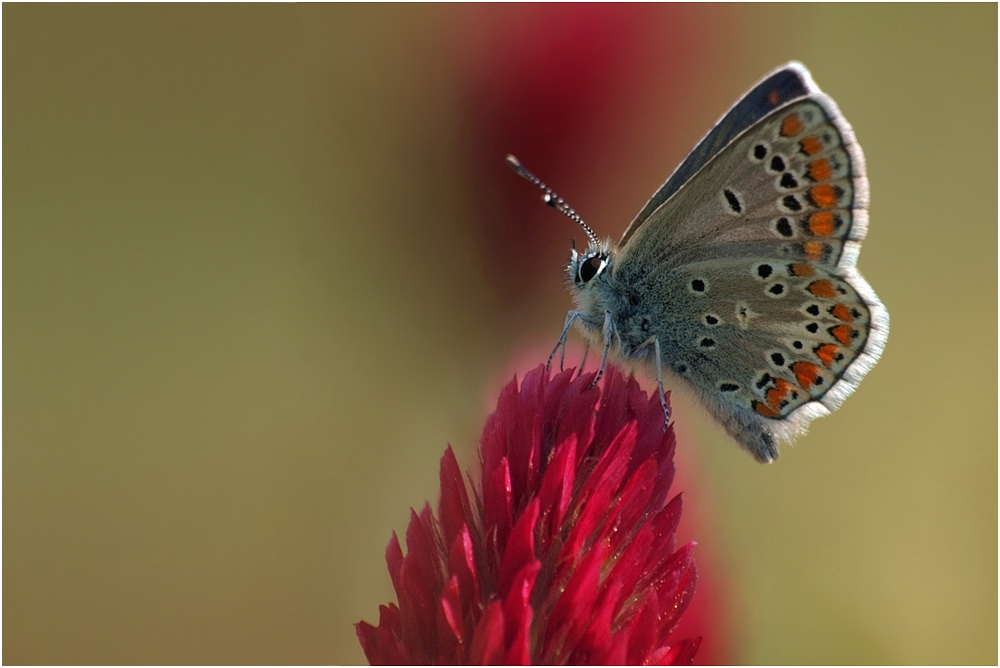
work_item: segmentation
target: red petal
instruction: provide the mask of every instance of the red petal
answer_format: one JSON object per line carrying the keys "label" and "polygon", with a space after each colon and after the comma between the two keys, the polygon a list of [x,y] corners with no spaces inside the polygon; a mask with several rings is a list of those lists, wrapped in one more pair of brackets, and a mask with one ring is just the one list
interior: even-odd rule
{"label": "red petal", "polygon": [[435,536],[435,522],[429,505],[425,505],[418,517],[411,509],[411,520],[407,528],[406,536],[407,554],[404,560],[404,570],[408,563],[412,573],[416,569],[423,584],[430,596],[436,599],[444,584],[442,559]]}
{"label": "red petal", "polygon": [[[483,526],[484,538],[489,542],[486,546],[486,564],[490,571],[495,573],[499,566],[499,561],[507,542],[513,519],[512,499],[510,475],[506,458],[502,458],[495,469],[484,479],[482,492],[483,496]],[[483,595],[491,593],[484,590]]]}
{"label": "red petal", "polygon": [[395,665],[411,663],[406,648],[400,644],[401,623],[398,609],[393,603],[388,606],[380,606],[380,614],[379,627],[375,628],[365,622],[356,623],[356,631],[361,645],[370,663],[374,665]]}
{"label": "red petal", "polygon": [[701,642],[701,638],[693,638],[684,640],[670,647],[662,648],[653,653],[645,665],[692,665],[696,653]]}
{"label": "red petal", "polygon": [[656,464],[653,460],[646,460],[625,483],[609,516],[607,521],[614,525],[615,529],[612,533],[612,552],[616,553],[623,549],[623,543],[629,540],[649,511],[647,504],[655,484]]}
{"label": "red petal", "polygon": [[528,564],[514,577],[512,585],[503,603],[505,642],[506,649],[504,660],[505,665],[531,665],[530,646],[530,634],[533,612],[529,602],[541,564],[536,560]]}
{"label": "red petal", "polygon": [[437,612],[437,644],[434,650],[436,664],[452,664],[461,663],[463,657],[459,653],[460,645],[466,634],[461,605],[458,579],[453,575],[443,589]]}
{"label": "red petal", "polygon": [[[635,416],[629,409],[626,399],[626,388],[623,378],[619,372],[615,371],[605,374],[599,409],[596,416],[593,441],[599,444],[610,444],[623,425]],[[590,373],[583,377],[593,377]]]}
{"label": "red petal", "polygon": [[540,550],[547,550],[551,540],[559,534],[563,520],[572,498],[574,484],[577,443],[575,435],[571,435],[563,444],[557,447],[543,477],[538,497],[540,504],[541,517]]}
{"label": "red petal", "polygon": [[472,619],[478,616],[480,604],[480,593],[478,573],[473,550],[473,543],[467,528],[463,526],[461,534],[456,537],[449,552],[448,570],[458,581],[462,614],[464,619]]}
{"label": "red petal", "polygon": [[391,603],[387,606],[379,606],[380,615],[379,626],[387,629],[397,637],[401,634],[401,622],[399,610],[395,603]]}
{"label": "red petal", "polygon": [[438,507],[438,515],[443,535],[445,545],[451,545],[464,526],[471,523],[472,514],[467,491],[460,468],[451,447],[448,445],[441,460],[439,474],[441,489],[441,495]]}
{"label": "red petal", "polygon": [[627,640],[619,634],[612,634],[612,621],[617,603],[621,593],[621,584],[615,580],[604,586],[592,610],[588,612],[590,620],[585,631],[576,644],[568,661],[572,665],[620,665],[625,663]]}
{"label": "red petal", "polygon": [[597,536],[607,533],[612,527],[605,521],[608,516],[612,499],[617,495],[619,487],[627,469],[632,447],[635,424],[630,422],[623,429],[593,470],[578,495],[578,517],[563,552],[572,554],[584,550]]}
{"label": "red petal", "polygon": [[[661,508],[666,504],[675,475],[674,454],[676,443],[672,425],[667,431],[665,437],[661,441],[655,457],[658,462],[657,487],[655,492],[650,499],[650,507]],[[658,428],[662,429],[662,422]]]}
{"label": "red petal", "polygon": [[402,621],[402,641],[414,654],[414,660],[420,660],[419,652],[426,653],[436,645],[436,610],[443,585],[440,558],[433,537],[432,519],[429,507],[425,507],[420,517],[411,511],[411,520],[407,529],[407,554],[402,563],[399,573],[401,588],[397,593]]}
{"label": "red petal", "polygon": [[495,601],[486,607],[473,636],[470,650],[469,665],[500,665],[503,660],[504,620],[500,602]]}
{"label": "red petal", "polygon": [[506,596],[516,576],[522,568],[536,560],[534,540],[534,534],[539,513],[539,501],[536,497],[529,505],[518,521],[511,533],[501,560],[499,575],[499,587],[498,592],[500,596]]}
{"label": "red petal", "polygon": [[632,621],[627,625],[630,641],[627,656],[627,664],[632,665],[644,665],[657,647],[657,642],[659,638],[658,627],[659,607],[655,597],[651,596],[646,598],[646,603]]}
{"label": "red petal", "polygon": [[614,491],[609,484],[595,489],[577,510],[578,516],[560,552],[560,561],[566,562],[559,564],[560,568],[567,566],[571,567],[579,561],[590,547],[608,527],[604,523],[604,519],[607,515]]}
{"label": "red petal", "polygon": [[680,521],[682,509],[682,495],[678,493],[652,521],[652,526],[658,541],[651,550],[656,554],[665,555],[672,554],[674,550],[673,545],[675,534]]}
{"label": "red petal", "polygon": [[680,515],[681,500],[679,494],[668,505],[642,527],[622,554],[609,575],[622,579],[625,593],[623,606],[619,613],[621,621],[630,619],[647,596],[655,595],[650,588],[654,583],[662,580],[669,568],[666,564],[673,557],[672,548],[674,535]]}
{"label": "red petal", "polygon": [[492,473],[499,465],[501,460],[508,455],[507,449],[509,436],[509,426],[514,418],[518,388],[516,376],[511,382],[504,386],[498,399],[496,411],[487,418],[480,442],[480,455],[482,459],[482,468],[484,476]]}
{"label": "red petal", "polygon": [[515,512],[519,512],[529,495],[535,491],[540,472],[541,462],[541,431],[542,413],[540,409],[548,377],[543,371],[543,366],[525,375],[522,382],[508,434],[507,455],[510,468],[511,486]]}
{"label": "red petal", "polygon": [[376,628],[365,622],[361,622],[356,625],[356,633],[366,657],[371,665],[404,665],[410,663],[397,639],[380,627]]}
{"label": "red petal", "polygon": [[[553,379],[549,386],[543,408],[545,417],[544,421],[543,448],[557,446],[575,436],[577,443],[591,443],[593,438],[595,405],[600,395],[600,388],[592,387],[590,378],[581,375],[570,383],[574,370],[567,370]],[[549,453],[543,450],[543,465]]]}
{"label": "red petal", "polygon": [[[634,413],[639,423],[637,452],[641,456],[648,457],[666,450],[665,441],[672,441],[673,437],[669,428],[665,433],[663,429],[663,411],[656,392],[648,396],[638,386],[635,380],[631,379],[629,383],[629,391],[628,400],[630,408]],[[665,398],[669,409],[671,402],[671,392],[665,392]]]}
{"label": "red petal", "polygon": [[628,470],[635,442],[636,424],[633,420],[623,424],[604,452],[600,453],[597,463],[581,491],[581,498],[586,498],[590,490],[598,485],[611,487],[613,497],[617,492],[620,484]]}
{"label": "red petal", "polygon": [[621,582],[622,594],[614,621],[616,629],[632,619],[641,605],[653,594],[652,590],[645,590],[639,584],[644,577],[648,578],[648,562],[652,554],[650,546],[654,544],[653,532],[647,523],[633,539],[627,548],[617,560],[607,576]]}
{"label": "red petal", "polygon": [[669,575],[657,588],[657,594],[659,598],[661,607],[665,612],[661,617],[661,638],[665,642],[667,635],[671,632],[690,603],[695,591],[697,579],[697,575],[692,556],[693,543],[689,543],[681,548],[668,563]]}
{"label": "red petal", "polygon": [[398,597],[402,589],[399,575],[402,564],[404,558],[397,534],[393,531],[385,552],[385,556],[391,580]]}
{"label": "red petal", "polygon": [[554,606],[548,618],[544,635],[544,648],[541,660],[545,663],[564,663],[585,631],[589,621],[589,611],[592,610],[597,597],[601,569],[607,557],[607,550],[603,543],[599,542],[586,552],[570,577]]}

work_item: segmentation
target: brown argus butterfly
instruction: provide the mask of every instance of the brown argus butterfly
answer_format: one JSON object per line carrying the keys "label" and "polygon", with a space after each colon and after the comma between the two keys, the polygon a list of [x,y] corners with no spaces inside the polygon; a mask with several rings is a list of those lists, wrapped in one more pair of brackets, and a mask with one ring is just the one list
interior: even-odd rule
{"label": "brown argus butterfly", "polygon": [[778,457],[777,442],[803,434],[812,420],[836,410],[878,360],[888,336],[888,312],[855,267],[868,224],[868,185],[863,154],[851,128],[833,100],[819,90],[805,67],[794,61],[766,75],[723,116],[636,216],[617,245],[601,239],[556,195],[509,155],[508,165],[545,191],[545,201],[583,226],[590,245],[582,254],[573,249],[567,272],[576,307],[568,313],[556,350],[562,349],[574,323],[591,343],[603,350],[600,374],[608,360],[643,370],[657,380],[665,420],[670,420],[663,389],[665,376],[687,386],[736,441],[762,463]]}

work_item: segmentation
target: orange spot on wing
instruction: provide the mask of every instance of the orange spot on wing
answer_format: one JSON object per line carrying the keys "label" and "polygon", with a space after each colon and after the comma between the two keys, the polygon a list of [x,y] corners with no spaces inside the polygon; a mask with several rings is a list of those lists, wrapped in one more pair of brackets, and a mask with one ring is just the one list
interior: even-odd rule
{"label": "orange spot on wing", "polygon": [[815,275],[815,269],[811,265],[802,263],[797,263],[790,266],[791,275],[798,277],[807,277]]}
{"label": "orange spot on wing", "polygon": [[810,191],[810,198],[816,205],[822,208],[830,208],[836,205],[838,200],[838,194],[837,190],[834,186],[827,184],[824,184],[813,187]]}
{"label": "orange spot on wing", "polygon": [[756,412],[761,415],[768,418],[775,418],[779,417],[779,413],[775,410],[771,408],[766,404],[758,401],[753,401],[753,407]]}
{"label": "orange spot on wing", "polygon": [[806,155],[811,156],[818,154],[823,150],[823,146],[820,140],[814,136],[809,136],[800,141],[800,148]]}
{"label": "orange spot on wing", "polygon": [[768,93],[767,98],[769,104],[773,106],[777,105],[781,99],[779,91],[774,89]]}
{"label": "orange spot on wing", "polygon": [[832,344],[822,344],[813,350],[822,362],[827,368],[831,368],[833,363],[835,360],[838,353],[838,348]]}
{"label": "orange spot on wing", "polygon": [[836,297],[836,291],[832,281],[825,279],[821,279],[810,284],[807,288],[808,291],[817,297],[830,299]]}
{"label": "orange spot on wing", "polygon": [[836,318],[845,322],[853,322],[854,316],[850,308],[842,304],[838,304],[829,312]]}
{"label": "orange spot on wing", "polygon": [[811,233],[816,236],[829,236],[835,231],[835,217],[833,213],[828,211],[823,211],[811,214],[808,219],[808,225]]}
{"label": "orange spot on wing", "polygon": [[792,389],[793,387],[788,381],[779,378],[775,380],[775,386],[766,392],[765,397],[768,405],[775,410],[780,410],[782,402]]}
{"label": "orange spot on wing", "polygon": [[781,134],[786,137],[793,137],[799,134],[804,130],[804,126],[797,113],[792,113],[784,118],[781,125]]}
{"label": "orange spot on wing", "polygon": [[821,158],[809,164],[808,169],[808,176],[814,181],[820,182],[829,179],[832,175],[832,169],[828,160],[824,158]]}
{"label": "orange spot on wing", "polygon": [[824,250],[824,246],[821,242],[815,241],[811,241],[804,244],[804,250],[808,257],[812,259],[817,259],[821,257]]}
{"label": "orange spot on wing", "polygon": [[819,374],[819,368],[815,365],[809,362],[803,361],[799,361],[790,366],[792,370],[802,387],[808,390],[813,385],[814,385]]}
{"label": "orange spot on wing", "polygon": [[832,336],[838,340],[842,344],[846,346],[849,345],[852,340],[857,334],[856,330],[846,325],[838,325],[829,330]]}

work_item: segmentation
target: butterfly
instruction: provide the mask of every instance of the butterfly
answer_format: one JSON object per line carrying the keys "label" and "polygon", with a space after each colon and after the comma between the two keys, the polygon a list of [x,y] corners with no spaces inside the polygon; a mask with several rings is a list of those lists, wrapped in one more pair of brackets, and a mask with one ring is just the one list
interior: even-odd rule
{"label": "butterfly", "polygon": [[572,251],[566,275],[576,308],[569,311],[556,350],[564,349],[568,333],[575,325],[603,354],[596,382],[609,360],[623,367],[641,370],[657,381],[666,426],[669,420],[663,379],[688,387],[725,430],[760,463],[778,458],[778,443],[805,433],[812,420],[836,410],[878,360],[888,339],[889,313],[855,267],[868,224],[869,191],[864,158],[853,131],[833,100],[818,89],[805,66],[793,61],[767,74],[729,109],[632,220],[618,245],[602,239],[560,198],[510,155],[507,165],[545,191],[545,201],[581,225],[590,242],[585,252]]}

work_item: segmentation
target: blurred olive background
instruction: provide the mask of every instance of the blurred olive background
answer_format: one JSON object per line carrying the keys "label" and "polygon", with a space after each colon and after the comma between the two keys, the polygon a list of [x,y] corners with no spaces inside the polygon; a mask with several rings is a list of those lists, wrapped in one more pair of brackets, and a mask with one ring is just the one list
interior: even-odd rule
{"label": "blurred olive background", "polygon": [[601,235],[615,237],[722,111],[765,72],[792,58],[804,62],[849,118],[867,155],[872,191],[871,229],[858,265],[890,310],[892,330],[883,359],[843,408],[765,468],[738,450],[698,409],[678,398],[681,460],[693,488],[687,506],[704,521],[699,549],[713,555],[734,661],[757,663],[997,663],[997,292],[997,69],[997,5],[582,7],[483,6],[6,6],[3,13],[3,254],[5,427],[3,433],[3,663],[363,663],[352,625],[394,598],[382,556],[391,531],[405,529],[409,507],[437,497],[437,460],[449,441],[470,467],[480,424],[513,368],[537,363],[554,342],[569,304],[561,271],[574,230],[502,166],[503,153],[513,151],[561,193]]}

